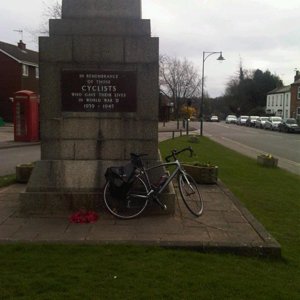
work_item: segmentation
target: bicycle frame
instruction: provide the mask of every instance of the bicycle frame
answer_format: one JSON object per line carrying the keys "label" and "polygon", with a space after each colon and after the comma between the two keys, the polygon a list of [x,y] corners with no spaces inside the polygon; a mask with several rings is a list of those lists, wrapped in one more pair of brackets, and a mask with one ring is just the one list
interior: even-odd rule
{"label": "bicycle frame", "polygon": [[[165,189],[175,177],[179,173],[185,175],[185,171],[182,168],[180,163],[178,159],[177,159],[173,162],[164,163],[148,168],[142,168],[142,177],[143,175],[146,179],[146,183],[149,189],[149,191],[147,195],[144,197],[148,197],[154,193],[157,196],[159,196]],[[149,178],[148,172],[155,169],[163,167],[167,167],[168,166],[176,166],[176,168],[168,178],[164,184],[158,189],[160,190],[153,190],[151,182]]]}
{"label": "bicycle frame", "polygon": [[[110,185],[114,183],[107,180],[104,191],[104,201],[107,208],[113,215],[122,219],[130,219],[136,217],[142,213],[150,200],[159,205],[162,209],[167,210],[167,206],[159,198],[171,182],[176,176],[178,181],[180,194],[185,205],[190,212],[197,217],[201,216],[203,209],[203,202],[196,183],[192,177],[185,171],[177,157],[177,155],[185,151],[189,151],[192,157],[193,152],[190,146],[180,151],[172,150],[171,154],[164,159],[167,161],[150,167],[145,167],[145,166],[140,158],[146,154],[137,154],[131,153],[131,162],[135,167],[135,171],[132,183],[124,198],[121,194],[119,198],[111,194]],[[156,181],[155,176],[165,170],[165,167],[172,167],[172,172],[168,175],[163,175],[160,179],[158,184],[152,184]],[[121,202],[117,200],[122,200]]]}

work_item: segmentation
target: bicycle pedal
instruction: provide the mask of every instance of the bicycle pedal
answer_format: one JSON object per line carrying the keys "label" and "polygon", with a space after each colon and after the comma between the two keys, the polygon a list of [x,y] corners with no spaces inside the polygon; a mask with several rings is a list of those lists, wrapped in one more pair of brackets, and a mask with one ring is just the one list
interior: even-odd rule
{"label": "bicycle pedal", "polygon": [[165,204],[161,203],[159,199],[156,197],[154,199],[157,204],[164,210],[167,210],[167,206]]}

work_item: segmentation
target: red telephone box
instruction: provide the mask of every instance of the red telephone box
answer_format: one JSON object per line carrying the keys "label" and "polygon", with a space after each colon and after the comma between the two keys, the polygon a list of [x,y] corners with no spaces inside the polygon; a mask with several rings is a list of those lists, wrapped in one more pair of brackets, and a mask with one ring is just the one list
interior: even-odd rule
{"label": "red telephone box", "polygon": [[39,141],[39,98],[37,94],[31,91],[26,90],[22,90],[15,93],[13,105],[14,125],[14,140],[17,141],[28,142]]}

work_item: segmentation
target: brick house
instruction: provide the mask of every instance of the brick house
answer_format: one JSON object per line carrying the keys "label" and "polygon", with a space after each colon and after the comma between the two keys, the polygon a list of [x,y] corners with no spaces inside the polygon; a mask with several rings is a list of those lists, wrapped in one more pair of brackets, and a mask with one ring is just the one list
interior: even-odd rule
{"label": "brick house", "polygon": [[266,113],[278,116],[285,118],[295,118],[300,120],[300,72],[296,70],[296,74],[294,78],[294,82],[290,85],[277,88],[271,91],[267,94],[266,109]]}
{"label": "brick house", "polygon": [[26,49],[26,45],[20,40],[17,46],[0,41],[0,116],[6,121],[11,122],[13,121],[12,100],[14,93],[21,90],[30,90],[39,93],[39,80],[38,57],[38,52]]}
{"label": "brick house", "polygon": [[294,83],[291,84],[291,100],[292,98],[291,105],[291,113],[292,117],[297,119],[299,122],[300,118],[300,72],[296,70],[296,74],[294,79]]}

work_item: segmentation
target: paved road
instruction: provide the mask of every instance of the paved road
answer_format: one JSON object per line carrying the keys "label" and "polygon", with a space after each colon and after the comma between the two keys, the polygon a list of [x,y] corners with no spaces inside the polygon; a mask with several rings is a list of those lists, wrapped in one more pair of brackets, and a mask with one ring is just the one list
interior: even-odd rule
{"label": "paved road", "polygon": [[[279,166],[292,172],[300,175],[300,134],[292,134],[282,133],[274,131],[264,130],[235,125],[233,124],[227,124],[223,122],[217,123],[208,123],[204,122],[204,135],[208,136],[212,139],[228,147],[251,157],[255,157],[259,154],[264,153],[269,153],[279,158]],[[197,127],[197,123],[192,125]]]}

